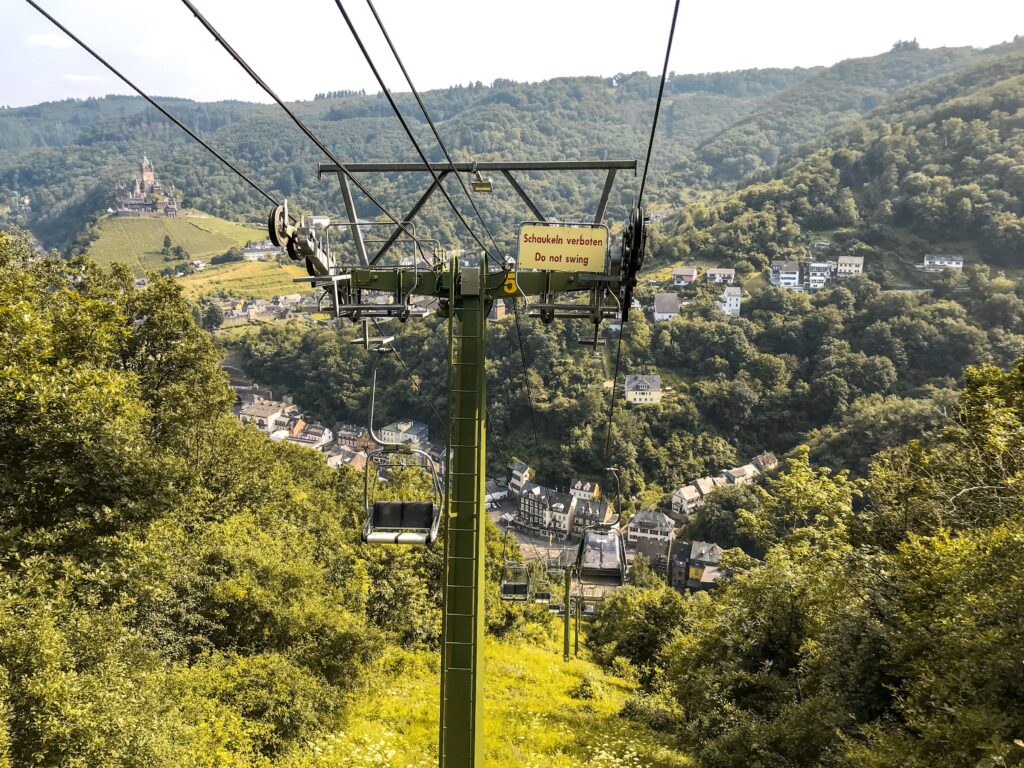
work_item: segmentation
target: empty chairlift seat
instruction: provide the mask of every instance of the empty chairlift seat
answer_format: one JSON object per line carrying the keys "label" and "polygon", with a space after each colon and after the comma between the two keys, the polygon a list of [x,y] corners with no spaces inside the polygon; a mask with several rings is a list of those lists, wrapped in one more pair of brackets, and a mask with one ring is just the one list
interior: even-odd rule
{"label": "empty chairlift seat", "polygon": [[440,526],[440,511],[438,506],[430,502],[406,501],[383,502],[379,501],[373,503],[369,508],[362,535],[363,541],[369,543],[413,544],[431,544],[436,540]]}
{"label": "empty chairlift seat", "polygon": [[584,584],[615,587],[624,585],[626,576],[626,559],[624,543],[620,532],[614,529],[588,529],[584,533],[577,556],[577,573],[580,582]]}
{"label": "empty chairlift seat", "polygon": [[530,579],[529,572],[525,565],[514,562],[506,562],[503,568],[500,583],[500,596],[503,601],[511,601],[522,602],[529,600],[529,591]]}

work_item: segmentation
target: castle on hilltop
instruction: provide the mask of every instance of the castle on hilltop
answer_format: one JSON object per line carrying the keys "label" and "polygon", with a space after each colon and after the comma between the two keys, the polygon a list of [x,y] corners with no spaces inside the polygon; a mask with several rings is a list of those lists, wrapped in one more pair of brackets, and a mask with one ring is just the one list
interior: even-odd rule
{"label": "castle on hilltop", "polygon": [[116,189],[116,215],[121,216],[139,217],[156,216],[177,217],[177,201],[173,186],[168,191],[164,190],[161,182],[157,179],[154,167],[148,157],[144,156],[140,165],[140,177],[135,177],[132,181],[119,184]]}

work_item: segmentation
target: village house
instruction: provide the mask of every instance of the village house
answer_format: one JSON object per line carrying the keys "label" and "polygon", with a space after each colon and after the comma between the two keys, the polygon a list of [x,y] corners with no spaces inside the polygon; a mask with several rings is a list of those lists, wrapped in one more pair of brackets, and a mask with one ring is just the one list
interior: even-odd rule
{"label": "village house", "polygon": [[333,436],[330,429],[319,423],[307,423],[297,434],[291,435],[286,439],[290,442],[314,449],[321,449],[333,440]]}
{"label": "village house", "polygon": [[835,278],[837,266],[836,262],[828,261],[813,261],[805,263],[806,281],[808,290],[813,291],[819,290],[829,285]]}
{"label": "village house", "polygon": [[585,529],[592,526],[608,523],[611,518],[611,508],[608,503],[594,499],[588,500],[577,498],[571,528],[571,535],[575,538],[581,538]]}
{"label": "village house", "polygon": [[503,320],[507,315],[507,306],[505,301],[501,299],[498,299],[493,302],[488,318],[489,321],[495,322]]}
{"label": "village house", "polygon": [[243,424],[251,424],[268,435],[277,429],[275,423],[281,416],[296,413],[296,406],[258,397],[251,402],[241,404],[238,411],[238,417]]}
{"label": "village house", "polygon": [[662,392],[660,375],[654,374],[632,374],[626,376],[625,381],[624,396],[627,402],[635,404],[657,404],[661,402]]}
{"label": "village house", "polygon": [[750,462],[762,473],[769,472],[777,467],[779,462],[774,453],[770,452],[765,452],[754,457]]}
{"label": "village house", "polygon": [[687,588],[694,591],[700,591],[711,589],[722,575],[719,564],[723,549],[715,543],[699,541],[693,541],[690,547],[687,569]]}
{"label": "village house", "polygon": [[964,257],[957,255],[925,254],[923,264],[914,266],[926,272],[940,272],[947,269],[959,272],[962,271],[964,264]]}
{"label": "village house", "polygon": [[769,280],[770,284],[778,287],[790,289],[798,289],[801,287],[800,274],[800,262],[793,260],[776,260],[771,262]]}
{"label": "village house", "polygon": [[487,480],[485,483],[485,503],[491,504],[508,498],[509,490],[507,486],[498,484],[495,480]]}
{"label": "village house", "polygon": [[601,486],[596,482],[586,480],[576,479],[572,481],[568,492],[579,499],[586,500],[590,500],[598,498],[601,493]]}
{"label": "village house", "polygon": [[676,294],[670,293],[657,293],[654,298],[654,305],[653,316],[654,322],[668,322],[679,315],[680,305],[680,299]]}
{"label": "village house", "polygon": [[366,450],[376,445],[370,440],[368,431],[366,427],[339,422],[333,426],[332,431],[335,436],[335,441],[340,445],[344,445],[349,446],[357,450]]}
{"label": "village house", "polygon": [[333,468],[337,468],[344,465],[349,466],[358,471],[362,471],[366,468],[367,456],[366,451],[356,451],[348,446],[336,446],[324,452],[325,459],[328,465]]}
{"label": "village house", "polygon": [[839,256],[837,262],[837,279],[844,279],[863,272],[864,260],[864,256],[847,256]]}
{"label": "village house", "polygon": [[660,545],[663,549],[667,551],[667,544],[674,539],[674,524],[670,517],[654,509],[642,509],[631,517],[626,527],[626,543],[636,549],[640,542],[648,542]]}
{"label": "village house", "polygon": [[721,473],[722,478],[729,484],[734,485],[748,485],[752,484],[760,472],[752,462],[742,466],[724,470]]}
{"label": "village house", "polygon": [[671,505],[672,515],[678,522],[686,522],[691,515],[703,504],[703,497],[700,491],[694,483],[679,487],[673,494],[671,498]]}
{"label": "village house", "polygon": [[690,547],[689,542],[681,541],[675,543],[670,548],[669,569],[669,585],[680,594],[687,594],[688,566]]}
{"label": "village house", "polygon": [[725,284],[732,285],[735,281],[735,269],[731,268],[710,268],[705,271],[705,279],[707,283],[720,284]]}
{"label": "village house", "polygon": [[717,306],[723,313],[731,317],[740,317],[742,298],[742,292],[740,288],[735,286],[730,286],[725,288],[722,294],[717,300]]}
{"label": "village house", "polygon": [[425,423],[412,420],[400,420],[387,425],[380,430],[380,436],[384,443],[395,444],[410,443],[414,449],[424,450],[429,438],[429,427]]}
{"label": "village house", "polygon": [[689,484],[678,488],[673,494],[671,500],[672,516],[681,522],[686,522],[690,515],[694,514],[704,503],[706,496],[718,488],[729,483],[723,476],[716,477],[706,476],[693,481]]}
{"label": "village house", "polygon": [[677,288],[691,285],[697,281],[697,267],[679,267],[672,270],[672,286]]}
{"label": "village house", "polygon": [[555,538],[563,541],[569,538],[572,527],[577,501],[572,495],[532,483],[526,483],[519,498],[518,513],[515,521],[517,526],[531,532],[553,534]]}
{"label": "village house", "polygon": [[513,461],[510,466],[510,472],[511,476],[509,484],[509,488],[514,497],[518,498],[521,494],[526,484],[530,482],[533,476],[533,470],[523,462],[519,461]]}
{"label": "village house", "polygon": [[298,436],[305,428],[307,424],[301,413],[291,412],[289,413],[284,413],[272,420],[268,430],[271,437],[276,440],[287,440],[288,438]]}
{"label": "village house", "polygon": [[701,494],[702,498],[706,498],[711,493],[715,490],[726,485],[727,482],[723,476],[705,476],[694,481],[693,484],[697,487]]}

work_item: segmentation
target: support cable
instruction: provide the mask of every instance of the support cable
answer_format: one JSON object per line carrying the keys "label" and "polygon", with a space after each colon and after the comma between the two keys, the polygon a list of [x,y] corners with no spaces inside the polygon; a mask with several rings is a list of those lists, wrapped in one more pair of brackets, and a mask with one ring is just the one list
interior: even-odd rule
{"label": "support cable", "polygon": [[661,78],[652,125],[641,183],[637,202],[638,206],[642,205],[656,130],[665,86],[667,78],[668,68],[680,2],[680,0],[675,0],[674,7]]}
{"label": "support cable", "polygon": [[[446,441],[448,436],[447,424],[416,381],[410,369],[404,361],[393,342],[388,342],[388,347],[394,354],[396,359],[408,378],[411,385],[416,392],[427,405],[444,430],[446,435]],[[377,331],[382,337],[385,336],[376,318],[371,318]]]}
{"label": "support cable", "polygon": [[256,191],[274,205],[278,205],[277,200],[268,193],[264,189],[186,126],[166,109],[152,98],[94,50],[33,0],[25,1],[93,57],[170,121],[237,175]]}
{"label": "support cable", "polygon": [[415,235],[405,224],[387,210],[377,199],[312,131],[283,101],[252,68],[238,52],[229,44],[221,33],[207,20],[190,0],[182,0],[183,3],[232,58],[236,61],[257,85],[280,106],[296,125],[317,148],[334,163],[379,210],[420,248],[429,252]]}
{"label": "support cable", "polygon": [[[503,271],[508,271],[507,265],[489,250],[473,230],[446,190],[438,173],[434,170],[400,110],[391,92],[388,88],[343,5],[340,0],[334,0],[353,37],[377,81],[383,93],[418,155],[427,168],[439,190],[459,220],[479,246]],[[434,134],[454,172],[454,166],[448,153],[435,130]],[[465,191],[465,184],[457,172],[455,176]],[[408,82],[408,74],[395,53]],[[384,30],[384,34],[390,45],[390,39]],[[423,104],[416,95],[422,110]],[[392,45],[392,52],[396,51]],[[379,25],[381,20],[377,17]]]}
{"label": "support cable", "polygon": [[[499,257],[504,261],[504,255],[501,250],[476,204],[474,199],[461,176],[456,171],[454,162],[424,102],[415,86],[372,1],[366,1],[411,91],[439,146],[472,208],[478,220],[479,220]],[[344,12],[340,0],[336,0],[338,7]],[[350,30],[353,26],[349,21]],[[370,57],[366,53],[368,62]]]}
{"label": "support cable", "polygon": [[[508,267],[503,253],[460,174],[455,171],[455,164],[431,116],[372,1],[366,1],[383,35],[443,154],[484,230],[501,260],[500,266],[508,273]],[[354,26],[341,1],[335,0],[337,6],[391,106],[421,158],[437,181],[437,177],[413,135]],[[540,449],[536,413],[522,336],[518,301],[513,298],[513,307],[517,340],[523,367],[525,390],[530,410],[535,449],[539,459]],[[446,200],[481,248],[487,250],[476,234],[465,220],[446,191],[442,187]]]}
{"label": "support cable", "polygon": [[[656,130],[662,102],[665,84],[667,79],[669,61],[680,4],[680,0],[675,0],[673,13],[663,67],[649,139],[644,168],[636,207],[641,207],[645,189]],[[610,396],[605,445],[604,466],[610,466],[611,440],[611,431],[615,407],[617,382],[620,365],[622,345],[625,323],[620,320],[614,371]]]}

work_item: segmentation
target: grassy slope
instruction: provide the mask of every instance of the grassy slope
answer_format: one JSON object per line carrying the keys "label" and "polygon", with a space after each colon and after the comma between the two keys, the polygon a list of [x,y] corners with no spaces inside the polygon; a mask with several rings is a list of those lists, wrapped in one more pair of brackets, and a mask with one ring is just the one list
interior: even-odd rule
{"label": "grassy slope", "polygon": [[229,295],[240,298],[271,298],[278,295],[309,292],[309,283],[293,283],[293,278],[307,275],[303,267],[290,264],[278,265],[272,262],[235,262],[211,267],[179,279],[185,298],[193,300],[223,291]]}
{"label": "grassy slope", "polygon": [[250,240],[259,240],[266,236],[261,228],[234,223],[216,218],[121,218],[114,216],[105,216],[98,223],[100,237],[89,246],[89,255],[103,266],[118,262],[129,264],[139,276],[148,271],[157,271],[173,263],[165,261],[161,251],[165,235],[170,235],[174,244],[182,246],[193,258],[203,260],[222,253],[232,246],[241,245]]}
{"label": "grassy slope", "polygon": [[[486,651],[485,756],[486,766],[516,766],[523,768],[611,768],[618,765],[639,768],[688,768],[694,763],[671,748],[668,738],[616,714],[635,686],[605,674],[592,663],[578,658],[563,664],[560,644],[552,642],[508,644],[489,640]],[[391,675],[361,702],[347,729],[309,747],[293,764],[315,768],[364,768],[371,766],[394,768],[431,768],[437,764],[438,681],[434,654],[407,655],[392,666],[404,668],[404,675]],[[598,681],[599,695],[590,701],[572,699],[567,693],[585,674]]]}

